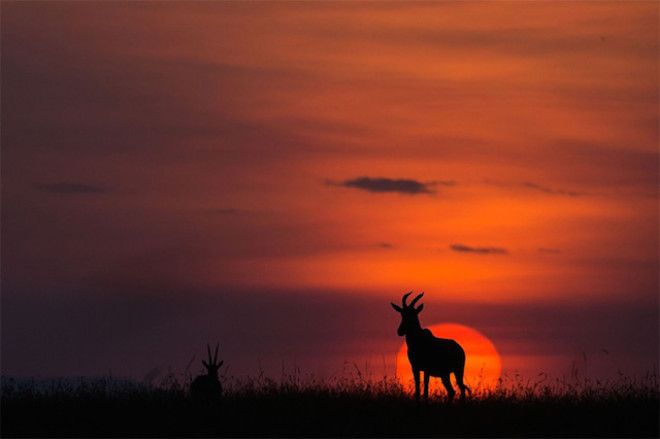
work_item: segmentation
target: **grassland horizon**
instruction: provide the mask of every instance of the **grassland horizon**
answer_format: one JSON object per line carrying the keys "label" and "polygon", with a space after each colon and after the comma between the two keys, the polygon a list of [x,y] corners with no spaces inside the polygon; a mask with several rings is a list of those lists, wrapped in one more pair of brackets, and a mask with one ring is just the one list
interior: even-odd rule
{"label": "grassland horizon", "polygon": [[189,389],[190,377],[172,373],[155,383],[150,384],[110,377],[39,380],[2,377],[2,437],[8,437],[219,436],[242,437],[352,436],[477,437],[658,437],[659,388],[657,373],[651,372],[641,377],[620,377],[614,381],[582,379],[526,380],[519,377],[505,377],[497,387],[490,389],[476,388],[472,396],[464,401],[449,402],[438,386],[428,404],[416,403],[411,394],[394,376],[370,380],[357,369],[351,376],[320,380],[299,372],[283,376],[278,380],[262,375],[244,379],[225,377],[223,398],[215,402],[201,403],[190,398]]}

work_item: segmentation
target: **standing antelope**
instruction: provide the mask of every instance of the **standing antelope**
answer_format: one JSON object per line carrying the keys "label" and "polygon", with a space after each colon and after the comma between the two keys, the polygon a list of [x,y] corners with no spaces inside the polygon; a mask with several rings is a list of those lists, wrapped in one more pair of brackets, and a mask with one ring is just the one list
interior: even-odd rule
{"label": "standing antelope", "polygon": [[191,384],[190,389],[191,396],[194,400],[203,401],[210,401],[219,399],[222,393],[222,387],[218,375],[218,371],[224,362],[224,361],[217,362],[219,344],[216,345],[214,355],[212,358],[210,346],[207,344],[208,363],[202,359],[202,362],[207,371],[207,375],[200,375],[195,378]]}
{"label": "standing antelope", "polygon": [[411,365],[415,384],[415,398],[419,401],[420,393],[420,372],[424,372],[424,398],[428,402],[429,380],[431,376],[440,377],[451,401],[456,393],[450,382],[450,374],[454,373],[456,381],[461,393],[461,398],[465,398],[465,392],[470,390],[463,382],[463,378],[465,363],[465,353],[463,349],[455,340],[438,338],[433,335],[430,330],[421,327],[418,315],[425,305],[421,304],[415,309],[415,304],[421,299],[424,293],[418,295],[407,305],[406,301],[413,291],[403,295],[401,307],[391,302],[392,307],[401,314],[401,323],[397,331],[398,336],[405,336],[406,340],[408,358]]}

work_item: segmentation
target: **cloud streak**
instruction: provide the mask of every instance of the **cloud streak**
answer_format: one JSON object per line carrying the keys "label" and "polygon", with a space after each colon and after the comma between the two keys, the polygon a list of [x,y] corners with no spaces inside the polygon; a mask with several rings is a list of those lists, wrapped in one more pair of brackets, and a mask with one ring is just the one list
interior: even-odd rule
{"label": "cloud streak", "polygon": [[545,186],[532,182],[527,181],[522,183],[523,187],[535,190],[549,194],[557,195],[561,195],[573,197],[577,197],[585,194],[582,193],[561,189],[552,188]]}
{"label": "cloud streak", "polygon": [[509,253],[507,249],[499,247],[479,247],[469,246],[462,244],[453,244],[449,246],[452,251],[464,253],[487,254],[507,254]]}
{"label": "cloud streak", "polygon": [[106,188],[100,186],[92,185],[76,182],[59,182],[55,183],[43,183],[35,184],[35,189],[41,192],[54,194],[69,195],[96,194],[101,194],[107,192]]}
{"label": "cloud streak", "polygon": [[488,185],[502,188],[515,189],[523,188],[551,195],[565,196],[570,197],[577,197],[586,195],[587,193],[570,190],[546,186],[532,181],[514,182],[506,182],[488,179],[484,179],[484,183]]}
{"label": "cloud streak", "polygon": [[394,179],[382,177],[371,177],[363,176],[337,183],[339,185],[345,187],[362,190],[374,193],[398,193],[408,195],[427,194],[431,194],[435,192],[432,187],[439,182],[431,182],[425,183],[411,179]]}

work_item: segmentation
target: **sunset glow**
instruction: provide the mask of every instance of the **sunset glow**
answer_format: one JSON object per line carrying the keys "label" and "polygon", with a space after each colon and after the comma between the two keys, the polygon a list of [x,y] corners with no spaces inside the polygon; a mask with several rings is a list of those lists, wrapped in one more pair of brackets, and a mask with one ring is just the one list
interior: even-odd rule
{"label": "sunset glow", "polygon": [[657,368],[659,264],[658,1],[492,2],[7,2],[2,3],[2,264],[3,333],[14,335],[3,343],[3,365],[10,374],[79,375],[114,372],[140,378],[152,370],[185,369],[191,357],[208,342],[218,341],[235,374],[257,374],[263,369],[278,377],[287,366],[325,375],[342,374],[344,363],[382,363],[384,376],[406,368],[392,363],[400,343],[390,302],[409,290],[426,291],[423,322],[461,322],[461,326],[438,325],[436,335],[465,339],[472,386],[482,362],[487,383],[504,373],[565,375],[573,365],[600,377],[624,372],[636,374]]}

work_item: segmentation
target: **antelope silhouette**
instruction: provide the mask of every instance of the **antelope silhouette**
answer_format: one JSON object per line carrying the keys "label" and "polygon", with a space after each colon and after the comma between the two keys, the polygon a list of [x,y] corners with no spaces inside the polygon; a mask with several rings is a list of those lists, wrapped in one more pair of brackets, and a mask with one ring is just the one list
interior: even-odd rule
{"label": "antelope silhouette", "polygon": [[397,331],[398,336],[405,336],[408,358],[411,365],[415,384],[415,397],[418,401],[420,397],[420,373],[424,371],[424,398],[428,402],[429,380],[431,376],[440,378],[447,391],[449,399],[452,400],[456,393],[450,382],[450,374],[454,373],[458,387],[460,388],[461,398],[465,398],[465,393],[471,391],[463,382],[466,355],[463,349],[455,340],[435,337],[429,329],[422,328],[418,316],[425,305],[421,304],[415,308],[416,303],[423,297],[424,293],[419,294],[408,305],[406,301],[413,291],[403,295],[401,307],[393,303],[390,305],[401,314],[401,323]]}
{"label": "antelope silhouette", "polygon": [[194,400],[201,401],[211,401],[219,399],[222,394],[222,387],[218,375],[219,368],[223,365],[224,361],[217,362],[219,344],[216,345],[213,357],[211,355],[211,347],[207,344],[208,361],[201,360],[207,372],[205,375],[200,375],[195,378],[191,384],[190,389],[191,396]]}

